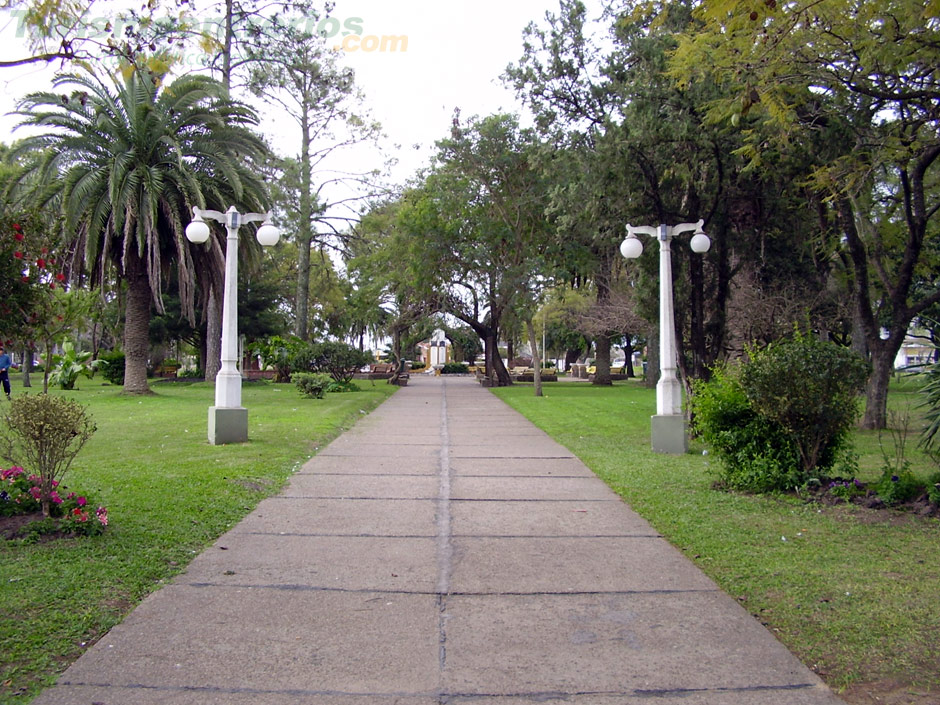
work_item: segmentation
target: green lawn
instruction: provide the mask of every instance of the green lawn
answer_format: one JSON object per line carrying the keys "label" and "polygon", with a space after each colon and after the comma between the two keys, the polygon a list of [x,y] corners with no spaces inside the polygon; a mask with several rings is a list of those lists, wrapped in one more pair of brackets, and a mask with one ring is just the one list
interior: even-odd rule
{"label": "green lawn", "polygon": [[[63,484],[108,508],[110,525],[103,536],[28,545],[0,540],[0,704],[21,703],[52,682],[61,671],[140,600],[186,566],[192,557],[247,514],[262,498],[278,491],[291,473],[320,447],[398,389],[384,383],[359,382],[360,393],[329,394],[325,400],[303,399],[292,385],[245,384],[242,403],[249,409],[249,443],[214,447],[207,443],[207,414],[214,397],[211,384],[154,383],[155,397],[128,397],[98,379],[80,381],[81,390],[67,393],[87,406],[99,429],[79,455]],[[14,394],[22,392],[14,381]]]}
{"label": "green lawn", "polygon": [[[581,383],[546,384],[546,397],[535,398],[529,385],[492,390],[577,455],[638,512],[780,638],[796,654],[837,690],[851,684],[893,681],[910,688],[940,692],[940,610],[937,605],[940,594],[940,521],[890,512],[879,512],[853,507],[822,507],[790,497],[755,497],[712,490],[711,460],[694,442],[690,453],[679,457],[655,454],[649,449],[650,415],[655,411],[655,393],[631,381],[604,388]],[[875,480],[884,461],[876,432],[856,433],[862,480]],[[892,389],[891,408],[905,408],[916,400],[916,385],[907,382]],[[925,478],[932,468],[911,437],[906,446],[913,470]],[[888,434],[883,436],[887,451],[894,455],[894,446]]]}

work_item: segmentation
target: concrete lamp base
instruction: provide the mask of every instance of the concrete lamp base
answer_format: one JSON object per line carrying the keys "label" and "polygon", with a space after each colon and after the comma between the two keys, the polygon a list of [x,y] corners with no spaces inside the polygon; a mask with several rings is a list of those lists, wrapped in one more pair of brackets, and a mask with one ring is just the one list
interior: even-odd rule
{"label": "concrete lamp base", "polygon": [[687,425],[684,415],[655,415],[651,417],[651,430],[652,450],[655,452],[673,454],[685,454],[688,450],[688,444]]}
{"label": "concrete lamp base", "polygon": [[213,406],[208,409],[208,441],[213,445],[248,442],[248,409],[241,407],[217,407]]}

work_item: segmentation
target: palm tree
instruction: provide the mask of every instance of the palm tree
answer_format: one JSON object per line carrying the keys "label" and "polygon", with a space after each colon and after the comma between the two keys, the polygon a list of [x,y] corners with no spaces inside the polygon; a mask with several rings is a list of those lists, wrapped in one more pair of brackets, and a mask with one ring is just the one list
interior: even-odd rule
{"label": "palm tree", "polygon": [[[224,210],[234,202],[241,208],[260,209],[267,198],[258,165],[268,152],[263,140],[250,130],[259,122],[250,107],[230,99],[222,84],[204,76],[185,76],[165,85],[160,75],[146,69],[127,68],[108,84],[92,75],[62,75],[55,80],[52,92],[31,93],[20,104],[21,125],[50,129],[46,132],[28,137],[16,146],[15,152],[39,151],[42,155],[21,182],[20,192],[61,211],[65,237],[84,249],[86,266],[94,282],[104,283],[111,267],[127,286],[124,344],[126,366],[124,390],[128,393],[149,393],[146,377],[151,306],[162,312],[161,281],[175,271],[185,315],[195,321],[196,272],[213,288],[221,287],[222,238],[214,239],[210,250],[191,248],[183,233],[194,206]],[[54,91],[71,88],[70,94]]]}

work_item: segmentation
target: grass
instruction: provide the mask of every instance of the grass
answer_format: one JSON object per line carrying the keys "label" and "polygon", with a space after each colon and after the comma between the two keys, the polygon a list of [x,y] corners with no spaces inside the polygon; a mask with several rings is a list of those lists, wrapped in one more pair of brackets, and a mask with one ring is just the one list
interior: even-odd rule
{"label": "grass", "polygon": [[398,388],[389,385],[360,382],[361,393],[329,394],[325,400],[303,399],[293,386],[256,383],[244,385],[243,404],[249,411],[249,443],[213,447],[207,443],[207,410],[213,399],[212,385],[177,383],[154,384],[155,397],[123,397],[120,388],[82,379],[81,390],[65,393],[85,404],[99,427],[65,477],[64,485],[109,509],[110,525],[104,535],[36,544],[0,542],[0,704],[23,703],[54,681],[60,672],[143,598],[180,570],[199,552],[248,513],[263,498],[279,491],[290,474],[326,443]]}
{"label": "grass", "polygon": [[[547,386],[545,398],[535,398],[529,385],[492,390],[578,456],[641,515],[765,625],[804,662],[838,690],[853,684],[888,681],[940,693],[940,643],[935,638],[940,625],[937,597],[940,593],[940,521],[891,512],[878,512],[852,506],[824,507],[786,496],[751,496],[714,490],[709,457],[696,445],[684,456],[662,456],[649,449],[650,415],[655,411],[655,393],[632,382],[605,388],[577,383],[560,383]],[[877,479],[885,461],[875,432],[856,432],[861,480]],[[915,403],[917,385],[908,381],[891,389],[890,405],[897,410]],[[913,438],[906,444],[913,471],[924,478],[935,468],[917,449]],[[894,446],[887,436],[882,439],[889,455],[894,456]]]}

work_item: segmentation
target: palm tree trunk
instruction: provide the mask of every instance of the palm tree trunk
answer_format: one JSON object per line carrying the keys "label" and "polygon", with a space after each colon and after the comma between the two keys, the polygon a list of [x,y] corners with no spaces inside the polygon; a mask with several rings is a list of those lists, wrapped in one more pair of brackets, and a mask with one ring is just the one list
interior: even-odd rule
{"label": "palm tree trunk", "polygon": [[215,287],[210,287],[207,308],[206,339],[206,350],[204,376],[206,381],[214,381],[221,367],[221,322],[222,316],[221,297],[216,295]]}
{"label": "palm tree trunk", "polygon": [[151,291],[144,265],[137,254],[136,249],[132,247],[128,253],[125,268],[125,276],[128,286],[126,305],[124,337],[125,369],[124,394],[152,394],[147,382],[147,367],[149,347],[149,325],[151,313]]}

